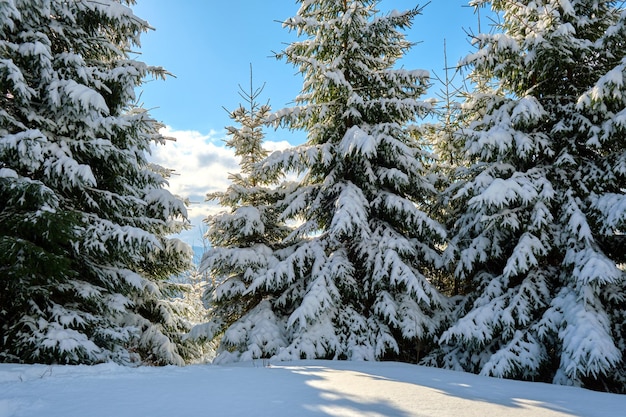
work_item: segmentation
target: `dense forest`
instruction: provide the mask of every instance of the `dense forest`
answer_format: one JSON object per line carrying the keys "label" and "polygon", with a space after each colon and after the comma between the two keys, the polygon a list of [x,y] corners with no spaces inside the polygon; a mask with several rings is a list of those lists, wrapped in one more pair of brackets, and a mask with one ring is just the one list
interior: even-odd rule
{"label": "dense forest", "polygon": [[[427,70],[402,68],[398,62],[414,44],[404,34],[428,9],[384,12],[374,0],[299,0],[297,13],[282,24],[299,37],[276,56],[302,74],[303,86],[292,107],[277,110],[258,101],[261,89],[241,90],[242,104],[232,111],[227,143],[241,163],[227,190],[207,195],[224,209],[206,219],[208,248],[197,271],[192,264],[190,247],[171,236],[189,226],[185,203],[165,189],[171,170],[148,162],[150,146],[167,144],[159,122],[137,103],[136,90],[149,77],[167,77],[167,70],[138,61],[129,53],[150,25],[132,12],[133,0],[0,0],[0,361],[30,363],[184,364],[211,354],[214,363],[258,359],[397,360],[505,378],[548,382],[626,393],[626,12],[621,1],[581,0],[472,0],[472,7],[490,7],[499,22],[490,32],[472,34],[474,51],[462,60],[463,88],[447,84],[440,101],[426,99],[433,80]],[[305,142],[272,154],[263,147],[265,131],[279,127],[307,133]],[[192,295],[201,286],[203,306]],[[189,285],[179,284],[181,275],[191,276]]]}

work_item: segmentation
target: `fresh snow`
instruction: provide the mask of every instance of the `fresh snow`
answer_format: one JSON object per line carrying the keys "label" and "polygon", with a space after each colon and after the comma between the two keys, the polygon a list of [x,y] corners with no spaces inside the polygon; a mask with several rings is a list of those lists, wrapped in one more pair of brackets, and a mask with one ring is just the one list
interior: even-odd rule
{"label": "fresh snow", "polygon": [[280,417],[309,416],[389,416],[408,417],[473,416],[592,417],[623,416],[626,409],[626,395],[608,394],[570,387],[499,379],[445,370],[391,362],[301,361],[268,363],[259,360],[226,366],[204,365],[130,368],[112,364],[92,366],[57,366],[0,364],[0,417],[46,416],[51,417],[111,417],[137,416],[166,417],[199,415]]}

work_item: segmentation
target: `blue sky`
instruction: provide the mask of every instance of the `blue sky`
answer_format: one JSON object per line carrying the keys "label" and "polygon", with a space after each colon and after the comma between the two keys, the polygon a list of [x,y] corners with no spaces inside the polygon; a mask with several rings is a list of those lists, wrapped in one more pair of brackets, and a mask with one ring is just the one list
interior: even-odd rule
{"label": "blue sky", "polygon": [[[247,87],[249,79],[249,64],[253,66],[255,84],[262,85],[265,81],[264,99],[269,99],[273,107],[277,109],[288,105],[299,92],[302,81],[292,66],[273,57],[273,51],[280,51],[289,42],[296,38],[278,23],[295,14],[299,8],[294,0],[273,0],[269,1],[243,0],[218,1],[212,0],[139,0],[134,10],[138,16],[148,21],[156,30],[142,36],[141,60],[149,64],[163,66],[177,77],[144,84],[142,100],[157,118],[177,130],[188,129],[204,132],[221,129],[230,122],[223,108],[234,109],[240,101],[237,92],[239,83]],[[403,61],[404,67],[443,71],[443,40],[447,39],[449,60],[453,64],[470,49],[464,29],[477,27],[477,19],[472,8],[467,7],[468,0],[434,0],[425,7],[423,15],[416,17],[413,28],[407,32],[408,39],[418,43]],[[381,12],[393,9],[404,10],[419,4],[411,0],[384,0],[378,4]]]}
{"label": "blue sky", "polygon": [[[139,0],[133,9],[137,16],[148,21],[155,30],[143,35],[138,59],[150,65],[162,66],[176,76],[165,80],[148,81],[137,91],[141,93],[140,101],[156,119],[167,125],[166,134],[177,141],[154,149],[151,160],[177,172],[170,180],[170,191],[191,201],[190,216],[194,229],[180,236],[191,245],[202,245],[202,219],[220,209],[215,204],[204,202],[206,193],[225,190],[229,183],[227,174],[237,172],[238,165],[232,151],[224,147],[225,126],[232,124],[224,108],[234,110],[241,101],[237,86],[248,87],[250,63],[253,67],[254,85],[266,85],[260,100],[269,100],[275,111],[289,105],[300,91],[302,79],[291,65],[275,59],[272,53],[280,51],[296,37],[281,26],[280,22],[296,14],[299,6],[294,0],[231,0],[227,1],[207,0]],[[427,70],[443,75],[444,61],[443,44],[446,39],[449,65],[455,65],[459,59],[472,50],[466,32],[477,29],[478,21],[473,9],[467,6],[468,0],[432,0],[424,9],[423,14],[415,18],[413,27],[406,32],[408,40],[417,43],[401,63],[405,68]],[[272,151],[302,142],[305,134],[271,130],[266,132],[266,147]],[[426,3],[407,0],[381,0],[377,8],[385,14],[393,9],[406,10]],[[435,96],[436,86],[429,91],[429,96]],[[482,17],[483,31],[489,23]]]}

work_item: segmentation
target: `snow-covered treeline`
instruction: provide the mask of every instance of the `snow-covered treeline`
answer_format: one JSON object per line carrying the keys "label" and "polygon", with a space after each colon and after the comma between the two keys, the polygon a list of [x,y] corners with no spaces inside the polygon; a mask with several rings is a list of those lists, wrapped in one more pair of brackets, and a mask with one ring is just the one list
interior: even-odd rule
{"label": "snow-covered treeline", "polygon": [[[626,236],[626,13],[621,2],[596,0],[470,1],[474,7],[490,7],[500,23],[491,32],[472,35],[475,50],[459,64],[468,86],[460,95],[448,95],[444,110],[426,96],[432,79],[426,70],[403,68],[401,59],[413,45],[403,34],[427,9],[384,12],[374,0],[298,0],[298,13],[283,24],[300,37],[276,56],[297,68],[305,81],[292,107],[276,110],[257,101],[262,89],[240,92],[245,103],[231,113],[228,145],[241,160],[241,168],[225,191],[210,194],[225,210],[207,219],[209,248],[199,269],[206,277],[204,323],[191,328],[181,287],[167,279],[188,269],[191,253],[184,244],[167,236],[187,226],[185,204],[164,189],[170,171],[146,162],[151,142],[165,143],[157,122],[135,103],[134,89],[148,76],[165,77],[165,70],[136,61],[130,52],[149,25],[131,12],[132,1],[0,0],[0,202],[0,349],[1,361],[88,363],[103,361],[181,364],[201,354],[201,343],[213,343],[218,363],[263,358],[300,359],[400,360],[500,377],[549,382],[620,392],[626,391]],[[263,148],[264,129],[279,126],[307,132],[304,144],[271,154]]]}
{"label": "snow-covered treeline", "polygon": [[[300,10],[283,25],[301,36],[277,56],[299,69],[305,81],[293,107],[262,114],[248,110],[239,130],[231,128],[232,140],[265,124],[305,130],[308,134],[306,143],[268,156],[243,170],[249,181],[239,177],[223,196],[232,210],[210,219],[211,246],[201,267],[217,279],[207,291],[208,322],[194,329],[193,336],[220,341],[217,362],[263,358],[396,359],[496,376],[623,391],[626,375],[622,356],[625,349],[624,225],[626,220],[625,71],[624,25],[626,14],[614,1],[473,1],[474,7],[490,6],[501,23],[494,32],[477,34],[473,39],[476,49],[460,63],[471,86],[456,103],[448,102],[438,125],[426,124],[422,117],[440,114],[425,97],[430,75],[422,70],[400,69],[396,63],[411,46],[401,33],[422,10],[381,13],[375,1],[300,1]],[[254,156],[260,149],[230,142],[239,151]],[[297,173],[295,182],[278,182],[287,173]]]}

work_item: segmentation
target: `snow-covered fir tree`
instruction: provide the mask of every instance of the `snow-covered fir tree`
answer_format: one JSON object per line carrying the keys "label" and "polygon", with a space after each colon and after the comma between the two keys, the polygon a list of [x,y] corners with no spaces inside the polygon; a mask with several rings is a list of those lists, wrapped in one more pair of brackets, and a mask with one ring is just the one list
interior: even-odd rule
{"label": "snow-covered fir tree", "polygon": [[429,79],[428,71],[397,68],[397,62],[411,46],[402,31],[410,26],[419,9],[383,14],[376,10],[376,2],[368,0],[302,0],[297,15],[285,21],[283,25],[301,37],[277,56],[296,66],[304,77],[304,84],[295,106],[278,111],[272,117],[274,124],[307,131],[307,140],[303,145],[270,155],[262,167],[269,172],[292,171],[298,174],[298,183],[286,199],[282,219],[298,221],[297,227],[286,242],[290,251],[249,286],[248,292],[272,291],[274,296],[269,300],[285,342],[277,356],[284,359],[313,358],[365,359],[399,358],[414,361],[433,337],[448,303],[430,281],[429,276],[440,259],[439,245],[445,238],[444,228],[428,215],[427,206],[435,194],[433,179],[427,175],[425,165],[431,156],[424,144],[413,138],[411,124],[430,111],[430,106],[419,98],[425,93]]}
{"label": "snow-covered fir tree", "polygon": [[0,0],[0,10],[0,192],[0,361],[90,363],[112,360],[120,362],[183,363],[183,356],[193,352],[177,345],[187,328],[175,312],[180,306],[167,297],[177,290],[166,282],[168,276],[181,272],[189,264],[190,250],[182,242],[164,237],[179,230],[186,225],[185,205],[163,188],[170,171],[149,164],[146,157],[153,142],[165,142],[158,131],[160,126],[144,109],[135,106],[135,89],[147,75],[164,77],[164,70],[133,60],[131,48],[139,45],[139,35],[149,29],[148,23],[135,16],[130,8],[134,1],[97,0]]}
{"label": "snow-covered fir tree", "polygon": [[478,87],[465,104],[470,123],[458,133],[464,145],[467,166],[458,168],[455,184],[451,188],[456,207],[465,207],[456,220],[449,249],[457,253],[456,276],[467,290],[466,298],[458,307],[458,320],[442,334],[440,351],[430,357],[439,365],[495,376],[552,381],[556,383],[624,391],[626,372],[623,355],[626,350],[624,239],[626,223],[626,14],[619,2],[593,0],[473,1],[474,6],[489,4],[502,20],[497,33],[476,35],[477,50],[463,61],[472,69],[471,78]]}
{"label": "snow-covered fir tree", "polygon": [[204,297],[208,312],[208,322],[194,328],[192,334],[194,338],[207,339],[219,343],[215,362],[267,358],[277,353],[279,347],[284,345],[284,325],[273,309],[273,288],[251,288],[252,284],[277,262],[282,242],[291,230],[279,218],[280,213],[279,204],[284,198],[286,183],[280,184],[282,174],[257,171],[257,165],[267,157],[268,152],[263,146],[264,128],[271,109],[269,104],[259,104],[258,100],[263,88],[254,89],[251,72],[250,91],[241,88],[240,95],[246,102],[230,113],[230,117],[238,125],[226,127],[229,138],[226,143],[240,160],[240,172],[230,175],[231,184],[226,191],[208,194],[208,200],[217,200],[226,210],[207,218],[208,228],[205,236],[210,246],[204,254],[199,271],[209,277]]}

